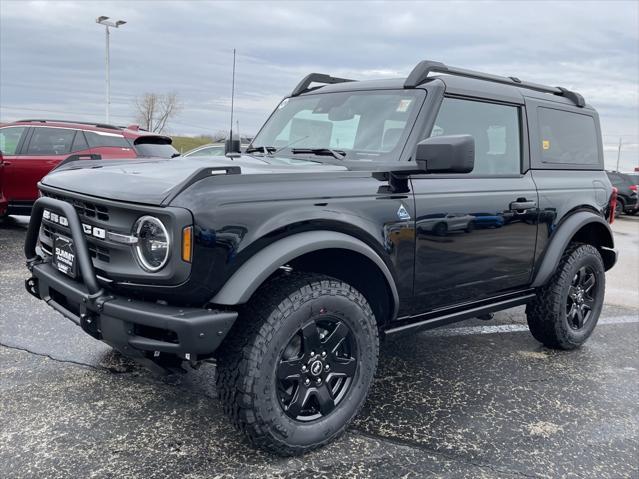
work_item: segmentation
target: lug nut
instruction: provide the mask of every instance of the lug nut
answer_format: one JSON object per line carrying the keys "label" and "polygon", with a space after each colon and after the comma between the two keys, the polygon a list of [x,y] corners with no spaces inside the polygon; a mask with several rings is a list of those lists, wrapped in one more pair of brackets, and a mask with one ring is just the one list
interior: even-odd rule
{"label": "lug nut", "polygon": [[306,378],[308,379],[305,379],[304,384],[308,386],[310,383],[310,379]]}
{"label": "lug nut", "polygon": [[303,365],[301,369],[302,369],[303,372],[306,372],[307,370],[307,366],[305,365]]}
{"label": "lug nut", "polygon": [[311,351],[310,356],[313,356],[311,357],[315,356],[315,352],[313,351]]}
{"label": "lug nut", "polygon": [[316,382],[318,385],[321,384],[321,378],[318,378],[317,377]]}
{"label": "lug nut", "polygon": [[324,369],[326,370],[324,371],[329,371],[330,369],[330,365],[328,364],[326,364]]}
{"label": "lug nut", "polygon": [[322,351],[321,355],[322,357],[326,357],[326,353],[327,355],[326,351]]}

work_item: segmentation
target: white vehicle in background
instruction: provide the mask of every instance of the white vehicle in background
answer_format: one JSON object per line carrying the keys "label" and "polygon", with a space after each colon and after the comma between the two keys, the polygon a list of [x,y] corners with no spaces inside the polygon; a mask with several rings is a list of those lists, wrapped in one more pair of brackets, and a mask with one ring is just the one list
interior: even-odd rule
{"label": "white vehicle in background", "polygon": [[[188,151],[182,155],[183,157],[198,156],[225,156],[225,145],[223,141],[216,142],[207,144],[192,149]],[[242,152],[244,152],[252,140],[252,137],[247,137],[241,136],[241,143],[240,147]]]}
{"label": "white vehicle in background", "polygon": [[198,156],[224,156],[225,151],[224,150],[225,148],[224,143],[210,143],[195,148],[188,151],[182,155],[183,157]]}

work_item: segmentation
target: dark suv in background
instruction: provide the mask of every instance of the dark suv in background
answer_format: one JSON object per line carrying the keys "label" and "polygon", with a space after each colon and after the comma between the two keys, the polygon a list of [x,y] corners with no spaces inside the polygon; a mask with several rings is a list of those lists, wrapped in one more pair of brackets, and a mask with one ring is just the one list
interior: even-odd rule
{"label": "dark suv in background", "polygon": [[141,129],[136,125],[124,127],[95,123],[47,120],[23,120],[0,125],[0,217],[9,214],[29,214],[33,203],[38,196],[37,184],[46,174],[71,155],[97,155],[104,159],[133,159],[141,157],[169,158],[177,154],[170,137],[149,132]]}
{"label": "dark suv in background", "polygon": [[616,217],[623,213],[631,215],[636,214],[639,209],[638,187],[639,181],[636,176],[613,171],[606,171],[607,175],[612,185],[617,188],[617,203],[615,213]]}

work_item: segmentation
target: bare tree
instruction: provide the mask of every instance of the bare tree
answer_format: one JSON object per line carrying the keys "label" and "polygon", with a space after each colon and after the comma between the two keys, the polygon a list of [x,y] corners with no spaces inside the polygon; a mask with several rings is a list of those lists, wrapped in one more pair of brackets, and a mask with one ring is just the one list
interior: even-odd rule
{"label": "bare tree", "polygon": [[228,131],[223,130],[219,130],[213,134],[213,142],[224,142],[228,136]]}
{"label": "bare tree", "polygon": [[170,92],[165,94],[145,93],[142,97],[138,97],[135,102],[137,118],[141,127],[149,131],[162,133],[166,127],[168,121],[176,116],[182,110],[182,105],[176,92]]}

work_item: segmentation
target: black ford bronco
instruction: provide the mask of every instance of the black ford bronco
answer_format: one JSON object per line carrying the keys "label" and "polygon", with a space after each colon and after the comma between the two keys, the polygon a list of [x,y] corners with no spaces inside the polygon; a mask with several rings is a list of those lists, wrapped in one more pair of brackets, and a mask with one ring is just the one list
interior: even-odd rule
{"label": "black ford bronco", "polygon": [[598,115],[577,92],[423,61],[404,79],[359,82],[317,74],[308,75],[276,109],[243,155],[129,162],[69,161],[43,179],[28,230],[25,250],[32,277],[25,282],[28,291],[77,324],[89,334],[148,366],[166,368],[213,359],[217,364],[217,389],[225,412],[254,445],[282,455],[299,454],[323,445],[339,436],[362,407],[375,373],[380,339],[395,334],[434,327],[524,304],[531,335],[550,348],[571,349],[582,345],[592,333],[602,309],[606,271],[614,266],[617,256],[609,223],[614,219],[615,193],[603,169],[603,153]]}

